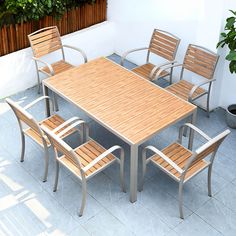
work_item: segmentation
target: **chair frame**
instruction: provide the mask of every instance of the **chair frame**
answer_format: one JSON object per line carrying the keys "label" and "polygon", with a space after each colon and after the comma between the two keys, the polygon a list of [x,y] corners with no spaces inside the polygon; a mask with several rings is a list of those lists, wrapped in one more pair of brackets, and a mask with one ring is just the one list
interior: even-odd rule
{"label": "chair frame", "polygon": [[[219,59],[219,55],[218,55],[214,52],[204,47],[197,45],[193,44],[189,44],[189,47],[195,47],[215,56],[216,56],[216,61],[213,67],[212,72],[213,72],[211,78],[205,78],[205,81],[199,83],[192,88],[188,96],[188,101],[192,103],[199,98],[205,95],[207,95],[207,107],[206,105],[207,116],[210,117],[210,96],[212,84],[216,79],[213,79],[216,67]],[[184,62],[181,64],[173,63],[173,65],[164,67],[158,71],[153,79],[153,81],[158,80],[161,73],[163,71],[167,69],[173,69],[176,67],[182,66],[179,80],[182,80],[184,76],[184,70],[188,70],[189,69],[185,69]],[[200,95],[193,98],[193,95],[196,90],[206,84],[208,84],[208,88],[205,93],[200,94]],[[188,52],[188,48],[185,55],[185,59],[186,57]],[[204,110],[206,110],[204,108],[198,105],[198,106]],[[198,73],[192,72],[193,73],[197,74]]]}
{"label": "chair frame", "polygon": [[[23,107],[23,108],[20,106],[15,102],[8,98],[6,98],[6,102],[9,104],[13,111],[17,119],[19,125],[21,137],[21,153],[20,162],[24,162],[25,148],[25,130],[28,130],[23,128],[22,122],[23,124],[24,122],[27,126],[31,127],[26,121],[22,121],[22,119],[18,116],[17,111],[18,110],[26,116],[30,122],[32,122],[36,129],[36,130],[41,137],[43,145],[44,150],[44,154],[45,166],[43,177],[43,181],[44,183],[47,179],[48,172],[49,158],[49,151],[48,149],[49,147],[47,143],[47,138],[43,132],[39,124],[31,114],[27,112],[27,110],[39,102],[47,99],[49,100],[52,106],[53,111],[54,111],[53,104],[51,98],[47,96],[42,96],[29,104]],[[49,116],[50,118],[50,113]]]}
{"label": "chair frame", "polygon": [[[183,208],[183,187],[185,183],[201,172],[208,167],[208,197],[212,197],[211,183],[212,169],[213,163],[218,149],[220,145],[226,137],[230,132],[228,129],[223,132],[215,137],[211,138],[206,134],[195,126],[189,123],[186,123],[180,127],[179,132],[177,143],[182,144],[182,138],[184,135],[184,130],[187,128],[192,129],[204,138],[207,142],[196,150],[197,151],[192,152],[192,156],[188,160],[184,167],[185,168],[181,168],[168,157],[164,153],[153,146],[149,146],[145,147],[142,151],[142,161],[143,165],[142,178],[140,187],[140,191],[144,190],[143,189],[145,173],[146,173],[146,166],[151,160],[153,156],[147,158],[147,152],[148,150],[158,155],[165,161],[175,169],[180,175],[180,179],[170,173],[162,166],[155,163],[153,163],[169,176],[177,182],[179,183],[179,210],[180,218],[184,219]],[[191,166],[197,159],[199,155],[204,153],[207,149],[213,145],[213,144],[217,144],[213,151],[208,154],[201,159],[206,162],[206,166],[197,171],[191,176],[186,179],[185,176]],[[206,161],[205,158],[211,154],[211,157],[209,161]]]}
{"label": "chair frame", "polygon": [[[22,123],[24,123],[28,126],[30,127],[38,133],[41,138],[43,146],[44,151],[44,155],[45,167],[43,177],[43,182],[47,181],[48,172],[49,160],[49,149],[51,145],[52,144],[48,143],[49,140],[41,128],[41,126],[39,123],[27,110],[35,105],[39,102],[43,100],[49,100],[49,104],[51,104],[51,106],[49,106],[49,112],[48,117],[39,122],[42,122],[50,118],[52,114],[54,114],[55,110],[53,102],[50,97],[46,96],[42,96],[23,107],[19,106],[17,103],[12,100],[6,97],[6,101],[12,109],[17,119],[19,125],[21,137],[21,151],[20,162],[24,162],[25,150],[25,135],[29,135],[25,132],[29,129],[28,128],[24,129]],[[27,118],[27,121],[22,120],[22,118],[18,116],[18,111],[22,114]],[[28,136],[31,138],[35,141],[32,137]],[[77,131],[81,134],[79,130]]]}
{"label": "chair frame", "polygon": [[[47,30],[55,29],[57,34],[58,39],[60,42],[60,44],[61,48],[50,52],[48,54],[44,54],[43,56],[47,55],[55,51],[60,50],[61,50],[62,54],[62,58],[66,63],[65,57],[65,53],[64,48],[68,48],[76,51],[80,53],[84,60],[84,63],[88,62],[86,54],[79,48],[73,46],[67,45],[63,45],[62,43],[60,34],[58,30],[57,26],[49,26],[51,27],[46,27],[38,30],[28,35],[28,37],[33,53],[34,56],[32,58],[35,62],[36,69],[37,73],[38,91],[39,94],[40,92],[41,84],[39,72],[40,72],[48,76],[52,76],[56,74],[55,73],[51,65],[45,61],[39,58],[42,58],[40,57],[36,57],[34,52],[31,37],[33,36]],[[39,63],[43,64],[48,68],[50,72],[49,74],[42,70],[41,69],[38,64]]]}
{"label": "chair frame", "polygon": [[[68,169],[81,181],[82,185],[82,198],[80,210],[78,214],[81,217],[85,208],[87,192],[87,181],[94,176],[102,171],[116,161],[120,164],[120,178],[121,188],[123,192],[126,192],[125,188],[124,173],[124,149],[120,146],[116,145],[111,147],[102,153],[86,166],[82,167],[79,157],[71,147],[60,138],[65,133],[77,126],[83,125],[83,129],[84,135],[83,144],[90,140],[94,140],[89,137],[89,128],[87,124],[83,121],[76,117],[73,117],[70,122],[70,124],[68,127],[68,121],[64,122],[61,126],[51,131],[47,127],[43,126],[41,127],[47,135],[53,147],[54,151],[54,155],[56,162],[56,167],[55,180],[53,190],[54,192],[57,191],[59,174],[59,170],[60,164]],[[67,150],[68,155],[74,160],[80,171],[80,176],[77,174],[66,165],[60,161],[61,156],[66,155],[64,152],[59,158],[57,149],[54,144],[55,139],[57,143]],[[120,159],[114,155],[115,159],[111,162],[100,169],[96,171],[87,177],[85,173],[92,167],[97,163],[108,155],[112,153],[117,150],[121,151],[120,152]],[[67,125],[67,128],[57,134],[54,133],[59,130]],[[77,150],[81,145],[76,148]]]}
{"label": "chair frame", "polygon": [[[150,73],[149,77],[151,81],[155,80],[153,79],[155,72],[161,69],[162,68],[164,68],[169,65],[173,65],[178,62],[175,60],[176,55],[180,42],[180,38],[179,38],[175,35],[163,30],[158,29],[154,29],[152,36],[150,40],[149,47],[145,47],[133,49],[126,52],[123,55],[120,62],[121,66],[123,66],[125,60],[128,55],[128,54],[139,51],[147,50],[146,63],[148,63],[150,62],[150,58],[151,50],[152,39],[154,35],[157,31],[162,33],[168,36],[170,36],[176,39],[177,41],[176,48],[174,51],[173,56],[173,60],[163,63],[160,64],[155,66]],[[172,79],[173,69],[174,68],[170,67],[170,75],[169,73],[170,79],[170,84],[172,84]],[[160,57],[162,57],[154,53],[152,54],[154,54]],[[164,70],[165,69],[161,70],[164,71]]]}

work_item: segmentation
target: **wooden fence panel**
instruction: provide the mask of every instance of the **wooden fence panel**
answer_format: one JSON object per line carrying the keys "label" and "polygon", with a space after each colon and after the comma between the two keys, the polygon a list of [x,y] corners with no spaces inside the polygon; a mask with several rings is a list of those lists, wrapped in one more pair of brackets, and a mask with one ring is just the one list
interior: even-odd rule
{"label": "wooden fence panel", "polygon": [[28,38],[27,35],[41,28],[50,26],[57,25],[58,28],[61,35],[65,35],[90,26],[104,21],[106,20],[107,8],[107,0],[97,0],[95,4],[86,4],[81,6],[70,10],[65,13],[60,20],[58,20],[51,16],[46,16],[38,21],[34,21],[21,23],[7,26],[3,25],[0,29],[0,56],[2,56],[21,49],[25,48],[29,46]]}

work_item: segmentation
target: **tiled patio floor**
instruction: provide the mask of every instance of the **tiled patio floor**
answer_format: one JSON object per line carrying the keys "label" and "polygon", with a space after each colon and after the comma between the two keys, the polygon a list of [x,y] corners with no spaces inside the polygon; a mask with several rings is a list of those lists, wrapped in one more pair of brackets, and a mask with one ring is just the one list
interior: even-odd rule
{"label": "tiled patio floor", "polygon": [[[236,235],[236,130],[231,130],[232,132],[222,145],[216,159],[212,181],[214,195],[211,199],[207,195],[207,173],[204,172],[186,184],[184,194],[185,220],[180,220],[178,213],[178,188],[177,184],[152,166],[148,166],[148,173],[145,180],[144,191],[138,194],[138,201],[132,205],[129,201],[129,189],[126,194],[121,192],[119,186],[118,166],[112,166],[89,181],[88,188],[88,199],[83,217],[78,217],[76,213],[77,209],[80,205],[81,195],[81,185],[69,172],[63,169],[59,179],[59,187],[56,193],[52,191],[54,172],[54,160],[52,155],[50,162],[48,181],[44,184],[41,180],[43,172],[43,151],[32,141],[27,138],[25,162],[21,163],[19,159],[20,155],[20,135],[18,125],[13,113],[5,103],[1,100],[0,105],[0,235],[31,235],[76,235],[80,236],[95,235],[114,235],[118,236],[139,235],[172,236],[183,235],[190,236]],[[63,100],[59,99],[60,115],[65,118],[77,115],[89,122],[91,132],[91,136],[107,147],[115,144],[124,145],[127,154],[125,165],[127,187],[129,183],[129,158],[128,154],[129,146],[83,114],[82,112]],[[197,125],[211,136],[227,128],[223,109],[218,109],[211,113],[210,120],[203,111],[198,110]],[[180,123],[160,133],[148,142],[161,148],[177,138],[177,131]],[[36,87],[12,96],[13,99],[18,100],[23,104],[31,101],[38,97]],[[31,111],[36,117],[41,118],[44,110],[43,103]],[[196,135],[195,147],[203,142]],[[111,60],[118,60],[119,56],[111,55]],[[132,63],[126,63],[128,68],[132,67]]]}

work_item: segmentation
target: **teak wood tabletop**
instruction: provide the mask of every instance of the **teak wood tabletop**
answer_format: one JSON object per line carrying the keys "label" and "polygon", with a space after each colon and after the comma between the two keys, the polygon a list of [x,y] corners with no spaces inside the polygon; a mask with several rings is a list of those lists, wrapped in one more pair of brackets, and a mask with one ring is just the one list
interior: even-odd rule
{"label": "teak wood tabletop", "polygon": [[[189,116],[192,116],[192,123],[195,123],[196,115],[196,106],[181,99],[167,91],[113,62],[108,59],[101,57],[67,71],[43,80],[44,94],[48,96],[48,89],[49,89],[81,109],[89,116],[126,142],[130,145],[131,168],[130,175],[130,201],[134,203],[137,199],[137,182],[138,160],[138,146],[165,128]],[[193,132],[191,132],[191,141],[193,137]]]}

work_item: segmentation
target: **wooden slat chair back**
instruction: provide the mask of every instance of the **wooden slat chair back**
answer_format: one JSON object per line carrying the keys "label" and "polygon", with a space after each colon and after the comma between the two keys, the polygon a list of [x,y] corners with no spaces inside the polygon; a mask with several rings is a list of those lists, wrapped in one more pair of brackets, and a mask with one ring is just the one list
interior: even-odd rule
{"label": "wooden slat chair back", "polygon": [[203,77],[207,79],[212,79],[214,74],[216,65],[218,60],[218,55],[205,48],[191,44],[188,47],[184,60],[183,65],[183,69],[186,69]]}
{"label": "wooden slat chair back", "polygon": [[[180,40],[178,37],[166,31],[161,30],[157,29],[154,29],[150,42],[148,47],[133,49],[124,53],[121,60],[121,65],[123,65],[126,57],[128,56],[128,54],[143,50],[147,51],[146,58],[146,63],[138,66],[132,69],[133,72],[144,78],[148,80],[154,80],[157,74],[162,78],[169,77],[169,83],[172,84],[172,77],[173,69],[165,70],[168,65],[172,65],[176,63],[175,59]],[[153,64],[150,59],[151,53],[157,56],[162,61],[157,65]],[[162,73],[158,74],[160,70]]]}
{"label": "wooden slat chair back", "polygon": [[[180,127],[179,132],[179,137],[177,141],[169,145],[163,149],[159,150],[153,146],[148,146],[144,148],[142,153],[143,165],[143,173],[141,185],[141,190],[143,189],[144,177],[146,170],[146,164],[150,162],[155,166],[159,168],[177,182],[179,183],[179,209],[180,217],[183,218],[183,188],[184,184],[205,169],[208,168],[208,195],[212,197],[211,190],[211,176],[213,163],[218,149],[222,142],[227,137],[230,132],[229,130],[225,130],[214,138],[210,138],[209,136],[192,124],[186,123]],[[193,130],[203,137],[207,142],[201,146],[194,151],[187,148],[182,145],[182,139],[184,132],[185,128],[189,128]],[[154,153],[151,157],[147,158],[147,151],[150,151]],[[210,156],[210,160],[206,158]],[[189,144],[191,142],[189,137]]]}
{"label": "wooden slat chair back", "polygon": [[[215,81],[214,74],[219,57],[217,54],[204,47],[192,44],[189,44],[184,59],[183,64],[176,64],[165,68],[172,69],[175,67],[181,66],[181,71],[179,81],[165,88],[172,93],[183,99],[193,103],[198,106],[206,110],[209,118],[210,114],[210,95],[212,83]],[[195,99],[196,100],[204,96],[206,97],[206,106],[204,107],[198,103],[195,103]],[[189,75],[184,72],[190,72],[194,74],[194,79],[192,83],[191,79],[186,79]],[[161,69],[155,76],[154,80],[162,77],[158,76],[161,75],[162,71]]]}
{"label": "wooden slat chair back", "polygon": [[7,97],[6,101],[10,106],[14,112],[19,121],[24,123],[31,128],[37,133],[41,135],[42,135],[42,132],[37,122],[30,113],[29,113],[21,107],[15,102],[12,100],[8,98]]}
{"label": "wooden slat chair back", "polygon": [[[43,181],[44,183],[47,179],[48,171],[49,155],[48,148],[50,145],[48,142],[48,140],[44,138],[45,136],[43,132],[40,127],[39,123],[35,120],[33,116],[23,108],[11,99],[6,97],[6,101],[12,109],[15,114],[16,118],[17,118],[20,129],[22,146],[21,149],[21,154],[20,161],[22,162],[24,161],[25,149],[25,134],[29,136],[30,137],[44,148],[45,169],[44,170]],[[29,128],[23,129],[22,123],[27,125],[28,127]]]}
{"label": "wooden slat chair back", "polygon": [[55,155],[56,153],[56,158],[58,158],[58,153],[59,151],[60,155],[64,155],[68,158],[74,163],[75,163],[77,167],[81,170],[81,164],[79,159],[73,149],[64,141],[55,134],[44,127],[43,127],[47,134],[53,147],[54,147]]}
{"label": "wooden slat chair back", "polygon": [[29,35],[28,34],[29,41],[33,51],[33,55],[38,58],[39,58],[50,53],[62,48],[62,44],[59,32],[57,27],[56,26],[52,26],[50,27],[44,28],[37,31]]}
{"label": "wooden slat chair back", "polygon": [[[50,103],[48,104],[52,104],[50,97],[46,96],[42,96],[23,107],[22,107],[10,98],[6,98],[6,101],[12,109],[15,114],[18,121],[20,130],[22,146],[21,147],[21,156],[20,161],[23,162],[25,154],[25,134],[29,137],[44,149],[44,154],[45,166],[43,178],[43,183],[47,180],[49,161],[49,147],[52,145],[44,132],[41,127],[43,125],[47,127],[52,130],[57,129],[56,131],[61,130],[61,132],[66,130],[67,126],[64,122],[64,119],[58,115],[59,114],[54,113],[50,115],[50,105],[49,108],[49,113],[47,117],[41,121],[37,121],[27,110],[41,101],[48,99]],[[81,134],[80,130],[72,129],[70,131],[62,133],[64,138],[78,131]],[[24,124],[28,127],[24,128],[22,124]],[[53,108],[52,106],[52,110],[54,110]],[[76,118],[71,119],[73,120]]]}
{"label": "wooden slat chair back", "polygon": [[[208,156],[212,154],[214,159],[214,156],[218,149],[220,145],[229,133],[227,130],[222,133],[218,135],[196,150],[196,151],[193,155],[193,157],[191,161],[190,159],[190,163],[186,164],[188,165],[186,169],[191,167],[201,160],[206,158]],[[211,162],[213,161],[212,159]]]}
{"label": "wooden slat chair back", "polygon": [[[85,53],[79,48],[69,45],[62,44],[62,42],[59,31],[57,26],[51,26],[36,31],[28,35],[28,37],[33,53],[33,59],[35,63],[37,74],[38,89],[38,93],[40,93],[40,86],[41,82],[39,73],[42,73],[47,76],[52,76],[70,69],[76,67],[67,61],[66,62],[66,57],[64,48],[76,51],[83,57],[84,63],[87,62],[87,57]],[[43,57],[58,50],[61,54],[61,58],[58,60],[51,63],[47,62]],[[56,97],[53,92],[54,97],[56,110],[58,110],[57,105]]]}
{"label": "wooden slat chair back", "polygon": [[177,50],[179,43],[179,39],[177,38],[173,35],[167,32],[161,30],[155,29],[154,30],[151,39],[149,47],[149,53],[151,52],[159,56],[164,58],[169,61],[173,61],[175,58]]}

